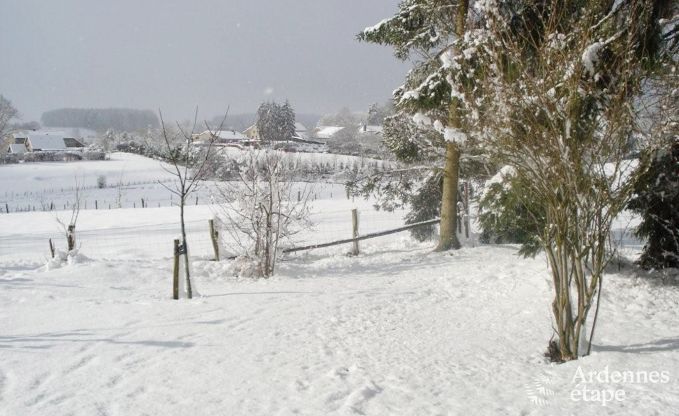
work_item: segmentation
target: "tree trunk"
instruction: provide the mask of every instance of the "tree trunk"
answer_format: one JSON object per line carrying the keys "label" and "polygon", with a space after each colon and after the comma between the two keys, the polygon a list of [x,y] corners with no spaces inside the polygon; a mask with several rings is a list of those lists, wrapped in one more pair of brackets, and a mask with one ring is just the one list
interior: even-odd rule
{"label": "tree trunk", "polygon": [[180,201],[180,217],[181,227],[182,241],[184,256],[185,270],[185,274],[187,297],[188,299],[192,299],[192,289],[190,277],[190,270],[189,266],[190,262],[186,236],[184,216],[185,197],[182,197]]}
{"label": "tree trunk", "polygon": [[458,146],[453,143],[448,143],[446,149],[446,163],[444,171],[440,226],[440,238],[436,251],[443,251],[451,249],[460,249],[460,244],[456,233],[457,209],[457,196],[459,177],[459,164],[460,152]]}
{"label": "tree trunk", "polygon": [[[459,179],[459,170],[460,150],[457,144],[448,142],[446,146],[446,162],[444,170],[442,203],[441,204],[440,238],[436,251],[443,251],[451,249],[460,249],[460,243],[457,237],[457,198]],[[458,37],[464,36],[465,29],[469,4],[469,0],[463,0],[458,3],[455,25],[455,32]],[[458,99],[452,98],[449,115],[449,127],[459,129],[462,127],[462,122]]]}

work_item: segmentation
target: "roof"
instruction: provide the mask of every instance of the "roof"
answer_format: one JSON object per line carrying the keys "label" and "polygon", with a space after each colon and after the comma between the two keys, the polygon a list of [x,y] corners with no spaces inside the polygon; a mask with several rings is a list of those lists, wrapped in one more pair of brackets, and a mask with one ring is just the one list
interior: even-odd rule
{"label": "roof", "polygon": [[383,126],[377,125],[361,125],[359,129],[359,132],[363,134],[381,134],[383,131]]}
{"label": "roof", "polygon": [[219,131],[213,132],[214,136],[220,139],[229,140],[249,140],[246,136],[239,132],[232,130],[227,130],[223,131]]}
{"label": "roof", "polygon": [[228,130],[212,131],[207,130],[197,135],[202,139],[209,139],[210,136],[214,137],[219,140],[234,141],[241,141],[250,140],[245,135],[237,131],[232,130]]}
{"label": "roof", "polygon": [[16,154],[21,154],[26,152],[27,150],[25,145],[23,144],[10,144],[9,147],[9,153]]}
{"label": "roof", "polygon": [[67,149],[67,147],[64,138],[61,134],[57,133],[28,133],[28,140],[30,144],[33,151],[38,150],[63,150]]}
{"label": "roof", "polygon": [[344,127],[336,126],[321,126],[316,133],[315,137],[326,139],[330,138],[343,129],[344,129]]}
{"label": "roof", "polygon": [[307,130],[306,126],[305,126],[300,122],[295,122],[295,128],[296,132],[306,132]]}

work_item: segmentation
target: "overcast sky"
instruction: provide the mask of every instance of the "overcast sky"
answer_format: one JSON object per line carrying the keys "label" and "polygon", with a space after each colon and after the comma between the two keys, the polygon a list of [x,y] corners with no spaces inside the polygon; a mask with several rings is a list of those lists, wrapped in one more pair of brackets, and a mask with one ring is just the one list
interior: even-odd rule
{"label": "overcast sky", "polygon": [[209,118],[221,113],[231,104],[231,114],[251,112],[264,100],[288,98],[297,112],[327,113],[345,106],[364,111],[370,103],[388,99],[392,90],[401,84],[408,67],[394,58],[390,48],[356,42],[355,33],[396,12],[398,0],[23,0],[0,0],[0,93],[11,100],[22,114],[24,121],[38,120],[43,111],[61,107],[124,107],[161,110],[171,118],[187,119],[198,104],[202,117]]}

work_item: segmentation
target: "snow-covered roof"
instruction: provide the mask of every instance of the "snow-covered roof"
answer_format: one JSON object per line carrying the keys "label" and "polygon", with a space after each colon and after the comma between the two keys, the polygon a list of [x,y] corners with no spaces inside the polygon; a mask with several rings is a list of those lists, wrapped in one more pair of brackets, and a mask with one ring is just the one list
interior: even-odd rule
{"label": "snow-covered roof", "polygon": [[63,135],[59,133],[28,133],[28,140],[33,151],[42,150],[42,151],[51,150],[63,150],[68,149],[64,139]]}
{"label": "snow-covered roof", "polygon": [[317,131],[315,137],[319,138],[328,139],[335,135],[338,132],[345,128],[344,127],[336,126],[320,126]]}
{"label": "snow-covered roof", "polygon": [[296,132],[306,132],[307,130],[306,126],[305,126],[300,122],[295,122],[295,128]]}
{"label": "snow-covered roof", "polygon": [[232,130],[210,131],[207,130],[202,133],[196,137],[204,140],[209,140],[211,136],[212,136],[219,140],[232,141],[241,141],[250,140],[245,135],[237,131]]}
{"label": "snow-covered roof", "polygon": [[359,127],[359,132],[363,134],[381,134],[383,131],[383,126],[375,125],[361,125],[360,129]]}
{"label": "snow-covered roof", "polygon": [[27,150],[25,145],[23,144],[10,144],[9,147],[9,153],[16,154],[22,154],[26,152]]}

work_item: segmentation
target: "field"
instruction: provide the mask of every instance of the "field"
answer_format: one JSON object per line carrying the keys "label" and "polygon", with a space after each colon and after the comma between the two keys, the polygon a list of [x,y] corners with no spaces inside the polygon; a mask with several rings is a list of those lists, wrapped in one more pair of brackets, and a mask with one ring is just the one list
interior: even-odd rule
{"label": "field", "polygon": [[[47,239],[52,238],[63,250],[63,236],[55,218],[69,214],[62,210],[0,214],[0,404],[0,415],[399,415],[672,415],[679,406],[679,338],[677,333],[679,290],[654,278],[644,278],[623,260],[614,264],[604,283],[600,320],[591,355],[567,364],[551,365],[542,355],[552,331],[550,317],[551,284],[544,258],[518,258],[516,246],[483,246],[472,236],[458,252],[433,253],[433,242],[418,243],[403,233],[361,242],[361,255],[348,257],[349,246],[337,246],[286,256],[274,278],[254,280],[233,277],[231,261],[213,262],[206,223],[216,212],[207,187],[188,211],[193,276],[201,296],[191,300],[171,300],[172,239],[178,234],[178,208],[150,203],[149,208],[93,209],[82,210],[78,226],[79,254],[68,263],[49,260]],[[96,200],[116,200],[117,187],[97,189],[96,178],[104,174],[111,183],[122,171],[132,184],[124,192],[131,202],[146,196],[151,202],[170,199],[156,181],[169,179],[158,162],[131,155],[115,155],[110,162],[0,166],[1,194],[26,195],[21,204],[31,204],[39,193],[59,195],[60,204],[67,203],[72,179],[78,175]],[[401,226],[404,212],[373,212],[370,201],[348,200],[341,185],[316,183],[312,209],[315,228],[298,236],[294,244],[328,241],[351,236],[350,208],[359,208],[361,233]],[[618,229],[631,255],[640,245],[623,230],[633,219],[621,219]]]}

